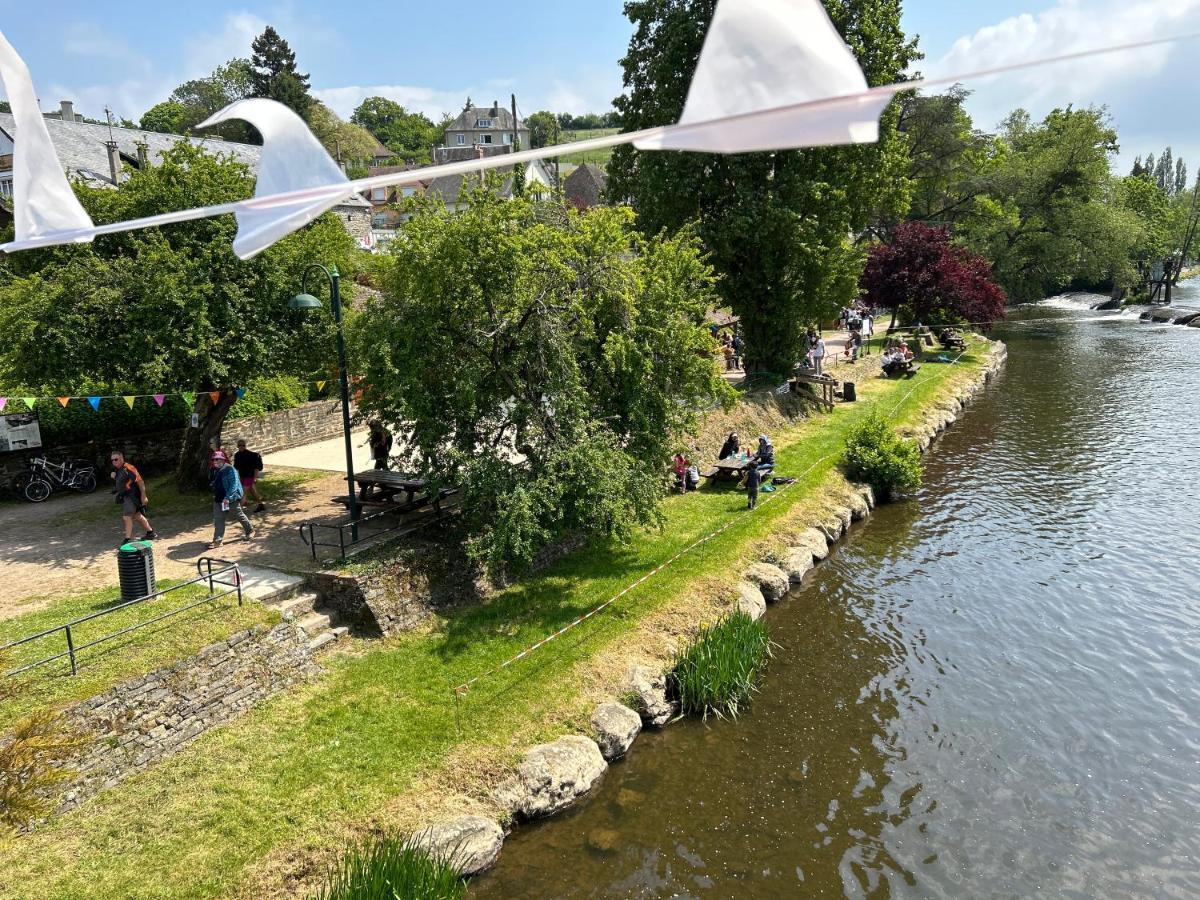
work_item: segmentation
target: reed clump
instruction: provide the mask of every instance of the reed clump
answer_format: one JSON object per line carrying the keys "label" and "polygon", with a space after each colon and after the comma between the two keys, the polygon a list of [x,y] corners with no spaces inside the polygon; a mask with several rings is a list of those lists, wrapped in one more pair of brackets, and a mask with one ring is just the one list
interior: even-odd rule
{"label": "reed clump", "polygon": [[384,835],[351,847],[330,874],[323,888],[314,896],[314,900],[376,900],[382,898],[418,898],[422,900],[458,900],[465,895],[466,884],[449,859],[429,852],[411,837]]}
{"label": "reed clump", "polygon": [[672,673],[672,678],[683,712],[702,715],[706,719],[710,713],[722,717],[736,718],[745,707],[755,689],[758,676],[772,655],[772,646],[766,626],[740,611],[735,612],[702,629],[696,640],[676,657]]}

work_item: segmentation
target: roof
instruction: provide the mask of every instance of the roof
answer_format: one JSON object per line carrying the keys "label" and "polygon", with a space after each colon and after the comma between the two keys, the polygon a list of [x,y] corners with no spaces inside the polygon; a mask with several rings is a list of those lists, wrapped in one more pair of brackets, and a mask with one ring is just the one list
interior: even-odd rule
{"label": "roof", "polygon": [[600,204],[607,184],[607,176],[599,166],[589,163],[585,163],[578,166],[564,181],[564,197],[570,202],[582,208],[589,208]]}
{"label": "roof", "polygon": [[[81,122],[67,122],[54,118],[45,118],[44,122],[61,163],[69,176],[80,176],[90,181],[112,184],[106,143],[111,137],[116,142],[120,153],[127,161],[137,163],[139,143],[146,146],[152,163],[157,163],[165,152],[185,140],[210,152],[231,157],[256,171],[261,155],[261,147],[242,143],[210,138],[191,138],[136,129]],[[11,138],[17,138],[14,117],[7,113],[0,113],[0,130]]]}
{"label": "roof", "polygon": [[[445,131],[470,131],[474,130],[505,131],[521,130],[525,129],[525,124],[518,119],[518,128],[514,129],[512,125],[512,114],[508,109],[500,105],[480,107],[468,105]],[[480,129],[476,124],[479,119],[492,119],[492,125],[485,129]]]}
{"label": "roof", "polygon": [[[457,203],[466,178],[474,182],[474,186],[478,186],[478,177],[476,173],[463,174],[443,176],[433,179],[426,188],[425,196],[435,199],[441,199],[444,204]],[[527,185],[532,181],[543,180],[548,186],[552,181],[541,160],[534,160],[527,168],[526,172],[533,175],[532,179],[527,176]],[[512,177],[508,174],[498,190],[498,196],[508,200],[512,195]],[[532,174],[530,170],[538,170]]]}

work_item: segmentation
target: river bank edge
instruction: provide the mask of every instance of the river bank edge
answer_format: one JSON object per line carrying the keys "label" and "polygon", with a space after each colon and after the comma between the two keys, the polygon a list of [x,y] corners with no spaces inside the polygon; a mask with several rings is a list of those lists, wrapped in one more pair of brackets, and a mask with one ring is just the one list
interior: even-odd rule
{"label": "river bank edge", "polygon": [[[642,652],[642,658],[630,666],[628,648],[602,651],[565,691],[577,690],[589,710],[555,723],[560,736],[533,744],[500,765],[486,748],[465,747],[443,772],[422,781],[390,804],[389,824],[413,835],[423,846],[450,859],[465,876],[483,873],[495,865],[507,836],[523,824],[561,814],[585,798],[613,765],[629,752],[644,729],[662,729],[684,718],[668,692],[668,667],[678,649],[689,643],[702,625],[738,609],[757,619],[801,582],[857,522],[867,519],[876,504],[871,487],[850,482],[835,468],[807,501],[799,504],[770,540],[757,542],[753,555],[759,561],[731,570],[724,579],[705,579],[696,586],[699,602],[684,602],[653,613],[639,624],[631,638]],[[967,380],[945,384],[923,408],[918,419],[896,427],[900,436],[913,440],[923,454],[929,452],[941,434],[958,420],[958,415],[1001,370],[1008,356],[1005,344],[992,340],[985,358]],[[265,866],[239,892],[238,897],[292,897],[320,884],[312,875],[336,857],[328,848],[309,847]]]}

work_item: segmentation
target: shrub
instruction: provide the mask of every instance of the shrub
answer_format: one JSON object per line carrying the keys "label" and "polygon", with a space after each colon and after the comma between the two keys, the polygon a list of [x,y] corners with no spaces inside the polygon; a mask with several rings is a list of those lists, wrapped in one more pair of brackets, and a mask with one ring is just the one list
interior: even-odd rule
{"label": "shrub", "polygon": [[374,900],[378,898],[420,898],[424,900],[456,900],[465,895],[465,883],[448,860],[429,853],[410,837],[382,836],[351,848],[330,874],[325,885],[315,896],[315,900]]}
{"label": "shrub", "polygon": [[901,439],[878,412],[872,412],[863,422],[853,428],[848,437],[842,463],[849,478],[869,484],[880,500],[891,499],[896,493],[917,487],[921,481],[921,464],[919,450],[913,442]]}
{"label": "shrub", "polygon": [[309,386],[298,378],[289,376],[272,377],[251,379],[245,387],[245,393],[231,408],[226,421],[231,421],[264,415],[271,412],[298,407],[309,400]]}
{"label": "shrub", "polygon": [[771,655],[771,646],[766,625],[738,611],[702,630],[694,643],[677,656],[672,673],[683,711],[687,713],[698,713],[707,718],[709,713],[736,718],[754,690],[757,677]]}
{"label": "shrub", "polygon": [[51,789],[71,774],[61,766],[85,745],[87,739],[70,729],[59,712],[43,709],[19,721],[0,745],[0,833],[26,827],[49,811]]}

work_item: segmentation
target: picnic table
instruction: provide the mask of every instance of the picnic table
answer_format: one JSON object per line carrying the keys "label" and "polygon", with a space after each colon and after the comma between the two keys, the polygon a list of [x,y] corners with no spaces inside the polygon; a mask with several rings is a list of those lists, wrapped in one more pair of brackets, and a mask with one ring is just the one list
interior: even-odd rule
{"label": "picnic table", "polygon": [[[411,510],[432,503],[434,510],[440,512],[440,501],[456,493],[458,488],[444,487],[432,498],[426,494],[426,480],[398,472],[372,469],[356,473],[354,479],[361,493],[366,494],[359,500],[360,504],[382,507],[403,511]],[[335,497],[336,502],[349,506],[350,497]]]}

